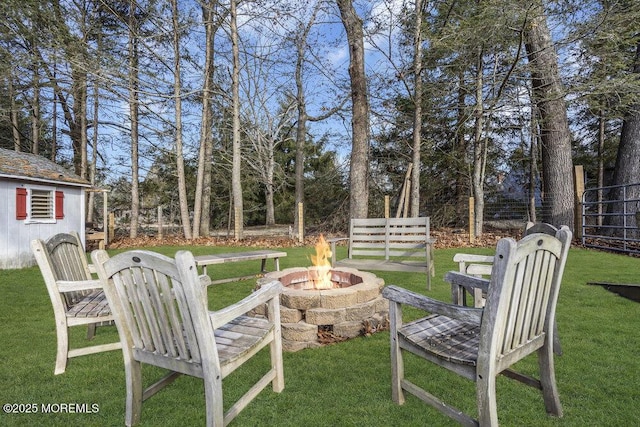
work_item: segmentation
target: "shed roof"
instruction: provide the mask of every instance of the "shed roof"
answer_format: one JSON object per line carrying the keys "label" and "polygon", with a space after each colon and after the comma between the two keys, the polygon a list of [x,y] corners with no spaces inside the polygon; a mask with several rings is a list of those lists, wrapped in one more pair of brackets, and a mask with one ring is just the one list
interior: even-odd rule
{"label": "shed roof", "polygon": [[38,155],[10,150],[0,148],[0,177],[18,179],[25,179],[33,181],[60,183],[71,185],[88,187],[92,185],[87,181],[64,167]]}

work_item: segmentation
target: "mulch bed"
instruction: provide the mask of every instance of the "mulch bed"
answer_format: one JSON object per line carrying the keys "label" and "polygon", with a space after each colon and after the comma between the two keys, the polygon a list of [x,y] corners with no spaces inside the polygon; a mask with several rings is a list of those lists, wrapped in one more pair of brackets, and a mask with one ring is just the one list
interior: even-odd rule
{"label": "mulch bed", "polygon": [[[319,233],[307,235],[302,243],[295,239],[288,236],[275,236],[271,235],[259,236],[253,235],[245,237],[242,241],[237,241],[231,237],[202,237],[190,240],[178,235],[165,236],[161,239],[151,236],[141,236],[134,239],[128,238],[117,238],[109,244],[109,248],[113,249],[161,246],[186,246],[190,245],[203,246],[235,246],[269,248],[306,247],[313,247],[318,241]],[[440,229],[431,231],[431,236],[436,239],[435,249],[450,248],[487,247],[495,247],[500,238],[508,236],[519,238],[520,230],[498,230],[485,232],[482,237],[476,239],[474,244],[469,243],[469,234],[461,229]],[[338,237],[328,234],[324,238]]]}

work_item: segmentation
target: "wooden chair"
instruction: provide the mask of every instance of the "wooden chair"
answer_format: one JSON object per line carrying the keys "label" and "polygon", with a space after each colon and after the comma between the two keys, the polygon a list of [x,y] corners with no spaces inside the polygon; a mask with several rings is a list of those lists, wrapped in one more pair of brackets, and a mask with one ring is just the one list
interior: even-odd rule
{"label": "wooden chair", "polygon": [[95,333],[96,326],[112,322],[113,318],[99,280],[92,278],[89,264],[78,234],[74,232],[57,234],[51,237],[45,242],[39,239],[34,239],[31,243],[32,250],[43,277],[52,303],[55,319],[57,338],[57,353],[54,374],[58,375],[64,372],[69,358],[113,350],[120,349],[120,342],[69,349],[69,327],[83,325],[88,325],[87,339],[92,339]]}
{"label": "wooden chair", "polygon": [[[126,424],[130,426],[140,422],[142,402],[183,374],[204,379],[207,426],[226,426],[256,395],[271,382],[274,392],[280,392],[284,386],[279,304],[280,282],[274,281],[237,303],[215,312],[208,311],[207,291],[208,277],[199,276],[193,255],[186,251],[179,251],[174,260],[160,254],[146,251],[129,251],[110,258],[104,250],[96,250],[91,254],[115,317],[123,348],[126,383]],[[266,345],[270,346],[271,366],[267,373],[223,414],[222,380]],[[169,370],[169,374],[143,391],[141,371],[142,362]],[[243,315],[253,308],[267,304],[268,319]]]}
{"label": "wooden chair", "polygon": [[[553,347],[555,311],[558,294],[572,234],[568,227],[563,227],[553,236],[542,233],[530,234],[518,242],[510,238],[501,239],[498,243],[490,281],[457,272],[448,272],[445,280],[469,289],[480,286],[487,294],[485,308],[468,307],[445,303],[393,286],[385,287],[382,295],[390,300],[392,387],[392,399],[400,405],[405,402],[404,391],[408,391],[450,417],[465,425],[498,426],[496,399],[496,376],[500,373],[541,390],[547,412],[562,417],[562,410],[555,381]],[[475,382],[478,416],[476,420],[427,392],[405,378],[402,351],[408,351]],[[509,367],[532,353],[537,353],[539,364],[539,380],[514,371]],[[432,314],[403,325],[401,304],[409,304]]]}

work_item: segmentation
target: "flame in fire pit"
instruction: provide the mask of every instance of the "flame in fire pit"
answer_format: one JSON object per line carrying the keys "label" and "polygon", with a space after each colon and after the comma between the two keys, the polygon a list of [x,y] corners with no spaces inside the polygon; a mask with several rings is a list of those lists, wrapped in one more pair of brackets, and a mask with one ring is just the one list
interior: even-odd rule
{"label": "flame in fire pit", "polygon": [[335,287],[333,282],[331,280],[331,264],[330,259],[332,254],[329,245],[324,239],[323,235],[320,235],[318,242],[315,247],[315,255],[311,255],[311,261],[317,273],[317,277],[311,278],[315,289],[329,289]]}

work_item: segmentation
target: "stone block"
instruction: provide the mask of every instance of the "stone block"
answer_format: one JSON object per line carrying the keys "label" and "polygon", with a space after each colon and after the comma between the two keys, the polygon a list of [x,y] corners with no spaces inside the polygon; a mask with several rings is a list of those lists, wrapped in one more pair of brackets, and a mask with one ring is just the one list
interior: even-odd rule
{"label": "stone block", "polygon": [[380,289],[373,284],[372,285],[364,287],[358,290],[357,295],[357,303],[363,303],[371,301],[375,299],[380,296]]}
{"label": "stone block", "polygon": [[354,321],[358,320],[361,321],[366,318],[372,316],[375,312],[375,302],[366,302],[366,303],[354,305],[345,309],[346,315],[345,320],[350,321]]}
{"label": "stone block", "polygon": [[321,300],[320,306],[323,308],[335,309],[339,308],[343,308],[351,306],[357,303],[357,292],[349,288],[345,288],[341,289],[334,289],[330,291],[325,292],[321,292],[320,296]]}
{"label": "stone block", "polygon": [[280,309],[280,313],[281,323],[296,323],[302,320],[303,315],[301,311],[299,310],[281,306]]}
{"label": "stone block", "polygon": [[301,310],[306,310],[312,308],[321,307],[321,297],[319,291],[292,290],[294,291],[289,290],[289,291],[282,293],[280,298],[281,304],[286,307]]}
{"label": "stone block", "polygon": [[308,348],[308,342],[300,341],[294,341],[283,339],[282,341],[282,345],[283,351],[290,352],[296,352],[303,349]]}
{"label": "stone block", "polygon": [[388,313],[389,309],[389,301],[385,298],[381,296],[379,296],[379,297],[375,299],[375,311],[381,313]]}
{"label": "stone block", "polygon": [[314,308],[306,311],[305,316],[305,322],[315,325],[333,325],[345,321],[345,313],[346,309],[336,309]]}
{"label": "stone block", "polygon": [[362,334],[363,329],[363,325],[362,321],[347,321],[333,326],[333,332],[335,335],[347,338],[353,338],[358,336]]}
{"label": "stone block", "polygon": [[303,322],[299,322],[297,323],[283,323],[281,326],[282,334],[282,338],[292,341],[317,341],[317,334],[318,330],[317,326],[308,324]]}

